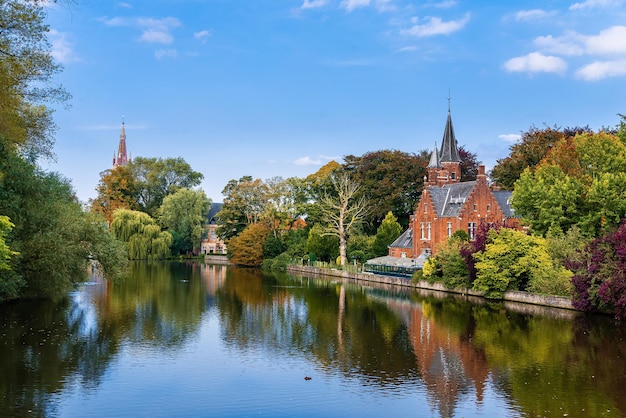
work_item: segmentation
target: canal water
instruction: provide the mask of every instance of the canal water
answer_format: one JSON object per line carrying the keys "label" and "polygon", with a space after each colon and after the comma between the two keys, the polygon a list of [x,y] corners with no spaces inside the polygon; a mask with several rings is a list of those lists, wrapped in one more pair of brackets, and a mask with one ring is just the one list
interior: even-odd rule
{"label": "canal water", "polygon": [[592,316],[526,305],[492,303],[452,295],[386,287],[363,287],[350,282],[263,273],[256,270],[198,263],[132,263],[129,279],[121,283],[107,283],[94,279],[61,302],[32,302],[0,305],[0,416],[119,417],[574,417],[626,417],[626,325],[604,316]]}

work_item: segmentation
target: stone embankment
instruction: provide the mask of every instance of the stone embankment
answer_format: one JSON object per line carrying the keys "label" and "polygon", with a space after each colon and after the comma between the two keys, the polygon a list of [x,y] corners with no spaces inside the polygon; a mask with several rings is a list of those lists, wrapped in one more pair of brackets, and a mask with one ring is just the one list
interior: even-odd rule
{"label": "stone embankment", "polygon": [[[363,272],[364,273],[353,273],[341,270],[333,269],[322,269],[314,267],[290,265],[287,268],[290,273],[299,274],[315,277],[335,277],[352,280],[358,282],[366,282],[423,289],[479,297],[483,297],[483,293],[474,291],[470,289],[449,289],[445,287],[440,283],[430,283],[424,280],[415,283],[409,278],[382,275]],[[564,309],[574,310],[570,299],[565,297],[539,295],[525,292],[515,291],[506,291],[503,296],[503,300],[506,301]]]}
{"label": "stone embankment", "polygon": [[226,256],[214,255],[205,255],[204,259],[205,263],[213,264],[226,265],[232,265],[232,264],[228,259]]}

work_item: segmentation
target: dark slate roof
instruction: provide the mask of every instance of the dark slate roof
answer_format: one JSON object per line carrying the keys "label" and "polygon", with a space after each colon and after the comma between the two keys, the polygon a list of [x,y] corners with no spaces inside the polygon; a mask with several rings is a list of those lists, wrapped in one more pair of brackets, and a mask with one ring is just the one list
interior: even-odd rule
{"label": "dark slate roof", "polygon": [[216,219],[215,215],[220,211],[222,207],[222,203],[212,203],[209,212],[207,216],[208,222],[208,223],[212,224],[216,224]]}
{"label": "dark slate roof", "polygon": [[499,190],[501,191],[493,191],[493,194],[498,204],[507,218],[517,217],[514,211],[509,202],[512,195],[512,191]]}
{"label": "dark slate roof", "polygon": [[457,217],[466,200],[469,196],[477,181],[468,181],[470,182],[465,182],[449,184],[439,187],[434,186],[428,188],[432,200],[434,205],[437,216],[444,217]]}
{"label": "dark slate roof", "polygon": [[389,245],[389,247],[398,248],[412,248],[413,242],[413,232],[412,228],[408,228],[405,232],[400,235],[394,242]]}
{"label": "dark slate roof", "polygon": [[439,153],[438,151],[436,142],[432,153],[430,159],[429,163],[427,167],[430,168],[436,168],[440,167]]}
{"label": "dark slate roof", "polygon": [[439,162],[461,162],[461,160],[458,153],[457,144],[452,123],[451,116],[450,112],[448,112],[447,120],[443,137],[441,149],[439,157]]}

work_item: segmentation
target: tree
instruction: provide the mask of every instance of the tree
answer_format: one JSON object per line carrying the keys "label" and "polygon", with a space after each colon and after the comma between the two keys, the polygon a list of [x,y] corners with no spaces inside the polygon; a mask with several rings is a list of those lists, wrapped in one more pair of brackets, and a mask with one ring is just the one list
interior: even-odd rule
{"label": "tree", "polygon": [[368,210],[368,204],[365,196],[356,197],[359,187],[358,183],[352,180],[347,173],[330,176],[336,195],[326,194],[318,202],[320,210],[326,223],[323,233],[339,237],[339,249],[340,265],[345,265],[347,259],[346,254],[347,239],[352,229],[361,225]]}
{"label": "tree", "polygon": [[315,261],[317,260],[330,262],[335,260],[339,254],[339,240],[337,236],[324,235],[324,228],[319,224],[315,224],[309,231],[306,246],[311,261]]}
{"label": "tree", "polygon": [[130,165],[121,165],[111,169],[107,170],[100,173],[100,181],[96,189],[98,193],[97,197],[89,202],[92,211],[103,214],[109,225],[112,221],[114,211],[120,209],[139,210],[138,195],[138,189]]}
{"label": "tree", "polygon": [[424,151],[417,155],[396,150],[383,150],[379,151],[366,153],[361,156],[347,155],[344,159],[343,169],[349,174],[352,180],[360,185],[357,198],[363,196],[367,196],[370,208],[368,216],[363,218],[365,222],[373,232],[380,224],[386,215],[390,211],[399,219],[401,224],[407,226],[409,217],[413,211],[415,203],[419,200],[423,186],[423,180],[429,160],[429,153]]}
{"label": "tree", "polygon": [[200,173],[192,170],[191,166],[181,157],[175,158],[152,158],[136,157],[129,165],[133,174],[134,179],[138,196],[138,203],[141,210],[152,216],[155,216],[165,197],[176,192],[178,189],[186,188],[190,189],[199,185],[204,176]]}
{"label": "tree", "polygon": [[19,151],[32,163],[40,156],[51,157],[53,141],[52,136],[56,128],[52,118],[53,110],[46,106],[47,103],[66,103],[70,96],[61,86],[53,84],[53,76],[63,69],[52,57],[50,44],[47,39],[49,28],[45,23],[46,14],[45,7],[47,2],[40,0],[8,0],[0,2],[0,108],[2,112],[0,119],[0,144],[14,151]]}
{"label": "tree", "polygon": [[242,233],[228,240],[227,243],[230,261],[236,264],[253,267],[261,265],[263,261],[263,245],[270,231],[268,227],[261,223],[254,223],[247,226]]}
{"label": "tree", "polygon": [[373,246],[373,249],[375,256],[380,256],[387,255],[389,251],[388,246],[402,234],[402,228],[391,211],[389,211],[377,230]]}
{"label": "tree", "polygon": [[202,190],[196,191],[184,188],[172,194],[165,197],[161,206],[158,212],[161,225],[170,232],[174,230],[179,238],[178,243],[175,238],[173,248],[180,253],[188,253],[193,251],[195,247],[199,246],[204,224],[211,205],[211,202]]}
{"label": "tree", "polygon": [[541,237],[533,236],[509,228],[491,229],[488,235],[488,242],[484,251],[475,253],[477,277],[473,284],[473,289],[484,293],[487,298],[501,298],[504,292],[508,290],[518,290],[561,295],[568,295],[571,290],[569,282],[572,274],[549,257],[546,240]]}
{"label": "tree", "polygon": [[478,159],[477,154],[471,152],[466,150],[462,145],[458,150],[459,156],[461,160],[461,177],[462,181],[471,181],[476,180],[478,172],[478,167],[481,163]]}
{"label": "tree", "polygon": [[230,180],[221,193],[225,196],[220,212],[216,216],[218,220],[217,234],[224,240],[228,240],[238,235],[250,224],[256,223],[260,221],[265,211],[267,191],[267,187],[263,181],[259,179],[253,180],[251,176],[245,176],[237,180]]}
{"label": "tree", "polygon": [[154,219],[144,212],[134,211],[123,209],[119,209],[114,212],[113,220],[111,227],[116,237],[127,244],[129,259],[140,259],[155,260],[164,259],[170,256],[170,247],[173,242],[172,235],[166,231],[161,231],[160,225],[157,225]]}

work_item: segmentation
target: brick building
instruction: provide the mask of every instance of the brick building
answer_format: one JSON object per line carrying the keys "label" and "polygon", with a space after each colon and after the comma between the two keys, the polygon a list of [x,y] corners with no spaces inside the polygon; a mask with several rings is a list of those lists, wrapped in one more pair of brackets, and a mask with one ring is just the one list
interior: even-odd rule
{"label": "brick building", "polygon": [[476,181],[461,181],[461,163],[449,109],[441,146],[439,150],[436,143],[428,166],[424,189],[419,202],[410,220],[409,227],[400,237],[389,246],[389,256],[369,261],[383,265],[414,266],[421,266],[428,255],[436,253],[438,244],[442,243],[457,230],[465,230],[473,240],[480,222],[505,224],[511,226],[517,226],[518,222],[509,203],[511,192],[492,189],[487,181],[484,165],[479,166]]}

